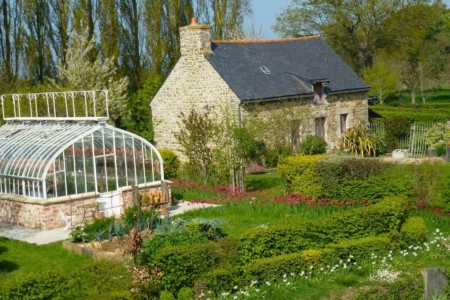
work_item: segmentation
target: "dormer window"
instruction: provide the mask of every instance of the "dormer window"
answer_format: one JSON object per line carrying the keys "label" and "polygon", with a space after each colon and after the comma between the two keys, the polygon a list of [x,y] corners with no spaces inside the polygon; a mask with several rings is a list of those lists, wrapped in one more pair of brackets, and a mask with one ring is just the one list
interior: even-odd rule
{"label": "dormer window", "polygon": [[325,83],[323,82],[316,82],[313,84],[314,100],[314,104],[320,105],[324,104],[324,100],[325,96],[324,89]]}
{"label": "dormer window", "polygon": [[260,66],[259,68],[264,74],[269,75],[271,74],[271,71],[265,66]]}

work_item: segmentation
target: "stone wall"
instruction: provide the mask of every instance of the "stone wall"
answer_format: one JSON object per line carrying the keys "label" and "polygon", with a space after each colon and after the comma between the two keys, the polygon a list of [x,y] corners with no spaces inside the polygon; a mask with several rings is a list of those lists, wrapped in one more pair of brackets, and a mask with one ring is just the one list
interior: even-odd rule
{"label": "stone wall", "polygon": [[[96,200],[98,194],[94,193],[89,193],[84,195],[79,195],[49,199],[38,199],[18,196],[0,195],[0,222],[3,222],[16,225],[20,225],[30,228],[36,228],[45,230],[67,226],[60,213],[61,210],[68,217],[73,216],[73,226],[91,222],[98,212],[98,207]],[[171,194],[170,187],[168,182],[163,182],[163,184],[155,183],[138,186],[139,193],[155,191],[165,191],[169,196],[168,207],[171,203]],[[120,190],[120,196],[121,214],[128,207],[133,205],[133,192],[131,186]]]}
{"label": "stone wall", "polygon": [[[336,148],[342,135],[340,117],[343,114],[347,114],[347,118],[346,127],[349,128],[357,126],[363,121],[368,121],[368,106],[367,93],[364,92],[360,93],[346,93],[330,95],[325,98],[324,104],[320,105],[315,105],[312,98],[287,101],[271,102],[243,106],[242,114],[244,119],[251,122],[252,118],[257,119],[267,118],[267,114],[282,114],[286,120],[290,119],[297,120],[301,123],[300,128],[300,133],[302,137],[315,134],[315,118],[325,118],[325,139],[328,145],[328,149],[332,150]],[[265,142],[270,144],[270,137],[267,137]]]}
{"label": "stone wall", "polygon": [[227,104],[237,108],[239,100],[235,94],[207,60],[205,55],[211,55],[210,44],[209,40],[210,34],[209,26],[201,25],[191,25],[180,29],[181,57],[174,68],[169,75],[160,89],[151,102],[152,113],[154,125],[155,137],[155,141],[159,149],[173,150],[183,159],[180,149],[180,145],[174,135],[174,133],[179,131],[180,112],[187,116],[192,109],[202,112],[206,112],[206,107],[210,107],[218,115],[221,106]]}

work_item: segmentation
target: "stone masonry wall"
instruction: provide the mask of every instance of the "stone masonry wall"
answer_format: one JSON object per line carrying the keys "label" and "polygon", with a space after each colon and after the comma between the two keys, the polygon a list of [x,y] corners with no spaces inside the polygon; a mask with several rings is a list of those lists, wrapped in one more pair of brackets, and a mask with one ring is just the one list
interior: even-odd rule
{"label": "stone masonry wall", "polygon": [[210,49],[209,36],[209,26],[201,25],[189,26],[180,29],[180,33],[181,51],[182,55],[176,65],[167,78],[164,84],[160,89],[151,102],[152,114],[155,127],[155,140],[158,148],[163,149],[174,150],[183,160],[183,156],[180,151],[180,146],[174,135],[174,133],[179,131],[179,127],[180,113],[183,112],[187,116],[192,109],[204,112],[207,105],[217,114],[219,114],[220,107],[225,104],[230,105],[237,108],[239,100],[235,94],[207,60],[204,55],[213,55]]}
{"label": "stone masonry wall", "polygon": [[[71,196],[45,200],[18,196],[0,195],[0,222],[23,226],[30,228],[36,228],[45,230],[67,226],[60,214],[60,210],[68,217],[73,216],[73,220],[72,225],[79,225],[87,222],[91,222],[98,211],[98,206],[96,202],[96,193],[91,193],[81,196]],[[128,207],[133,205],[132,188],[124,188],[120,194],[121,214]],[[142,193],[164,190],[169,196],[168,206],[171,202],[171,191],[168,183],[162,188],[160,184],[153,184],[145,185],[139,187],[139,192]]]}
{"label": "stone masonry wall", "polygon": [[[303,137],[307,135],[314,135],[315,131],[315,118],[325,118],[325,138],[327,142],[329,151],[336,148],[342,135],[340,125],[340,114],[347,114],[347,128],[356,127],[363,121],[368,120],[368,106],[367,93],[362,92],[360,93],[349,93],[330,95],[326,97],[324,104],[320,105],[314,105],[312,99],[301,99],[283,102],[272,102],[243,106],[243,110],[242,115],[246,118],[264,118],[267,113],[276,113],[276,110],[287,109],[284,107],[289,106],[289,117],[300,119],[303,125],[301,129],[301,133]],[[270,144],[270,140],[265,141]]]}

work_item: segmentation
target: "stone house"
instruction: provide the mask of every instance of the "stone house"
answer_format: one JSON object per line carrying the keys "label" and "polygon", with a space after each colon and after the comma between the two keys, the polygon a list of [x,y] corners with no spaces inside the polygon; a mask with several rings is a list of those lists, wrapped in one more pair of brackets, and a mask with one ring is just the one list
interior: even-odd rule
{"label": "stone house", "polygon": [[210,26],[197,24],[194,18],[191,24],[180,29],[181,57],[155,96],[150,102],[155,125],[155,140],[159,148],[173,150],[180,155],[180,147],[174,135],[178,131],[180,112],[188,114],[191,109],[202,110],[207,106],[217,108],[223,103],[236,108],[236,117],[247,118],[257,117],[283,108],[286,103],[292,112],[298,112],[300,120],[292,120],[293,143],[298,142],[304,136],[313,134],[322,136],[327,142],[329,150],[336,148],[340,137],[348,129],[368,120],[368,92],[370,88],[351,69],[319,36],[310,36],[290,39],[214,41],[210,41]]}

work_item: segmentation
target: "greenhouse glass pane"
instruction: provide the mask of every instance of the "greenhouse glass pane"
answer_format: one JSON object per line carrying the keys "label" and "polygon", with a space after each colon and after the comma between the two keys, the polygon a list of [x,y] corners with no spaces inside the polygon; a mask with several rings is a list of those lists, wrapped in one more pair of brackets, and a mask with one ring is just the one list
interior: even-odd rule
{"label": "greenhouse glass pane", "polygon": [[89,136],[84,138],[84,149],[85,169],[86,185],[82,188],[86,188],[86,192],[94,192],[95,190],[94,166],[93,153],[92,142],[92,138],[90,134]]}
{"label": "greenhouse glass pane", "polygon": [[134,140],[135,151],[136,163],[136,171],[138,180],[138,184],[141,184],[145,182],[144,175],[143,157],[142,148],[142,144],[140,140]]}

